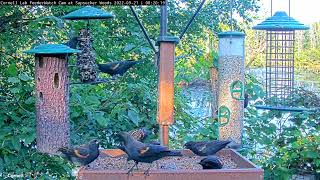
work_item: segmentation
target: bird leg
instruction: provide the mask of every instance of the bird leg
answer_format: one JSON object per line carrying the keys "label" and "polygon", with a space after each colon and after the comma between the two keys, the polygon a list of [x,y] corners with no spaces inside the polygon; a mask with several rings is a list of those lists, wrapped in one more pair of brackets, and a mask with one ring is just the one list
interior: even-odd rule
{"label": "bird leg", "polygon": [[138,162],[135,161],[135,164],[131,167],[127,173],[129,177],[130,174],[133,175],[133,171],[132,173],[134,167],[136,166],[137,167]]}
{"label": "bird leg", "polygon": [[144,173],[144,175],[149,176],[149,174],[150,176],[149,171],[152,166],[152,165],[151,163],[149,167]]}

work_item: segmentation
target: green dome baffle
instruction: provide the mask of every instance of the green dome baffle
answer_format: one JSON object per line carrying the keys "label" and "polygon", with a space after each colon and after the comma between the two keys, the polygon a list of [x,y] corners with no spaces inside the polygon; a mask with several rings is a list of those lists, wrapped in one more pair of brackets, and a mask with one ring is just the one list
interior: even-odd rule
{"label": "green dome baffle", "polygon": [[99,19],[105,19],[114,18],[114,14],[113,16],[111,13],[103,11],[103,10],[89,6],[87,6],[72,12],[62,17],[63,19],[76,20],[82,20]]}
{"label": "green dome baffle", "polygon": [[74,49],[73,49],[68,46],[60,44],[45,44],[37,46],[32,49],[23,52],[30,54],[68,54],[81,52],[81,51]]}
{"label": "green dome baffle", "polygon": [[306,30],[310,28],[299,22],[293,18],[288,16],[285,11],[278,11],[271,17],[268,18],[264,21],[257,25],[253,27],[253,29],[258,30],[282,31],[295,30]]}
{"label": "green dome baffle", "polygon": [[269,106],[256,106],[256,108],[263,109],[286,111],[304,111],[305,109],[294,107],[293,106],[290,99],[294,89],[294,50],[295,34],[295,30],[305,30],[309,29],[309,27],[299,22],[293,18],[288,16],[285,11],[277,11],[273,16],[268,18],[264,21],[257,25],[252,28],[258,30],[266,30],[266,71],[265,75],[266,101]]}

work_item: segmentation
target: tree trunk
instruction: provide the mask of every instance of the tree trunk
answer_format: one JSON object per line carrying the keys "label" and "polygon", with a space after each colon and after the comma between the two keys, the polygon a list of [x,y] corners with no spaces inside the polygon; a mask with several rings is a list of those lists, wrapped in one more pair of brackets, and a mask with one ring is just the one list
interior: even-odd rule
{"label": "tree trunk", "polygon": [[69,84],[67,64],[67,59],[64,55],[60,56],[48,55],[36,55],[36,71],[35,75],[36,79],[36,108],[37,130],[37,147],[38,151],[45,153],[55,154],[57,150],[61,147],[69,146],[69,138],[70,134],[69,129],[69,120],[68,122],[69,114],[68,106],[69,96],[69,89],[68,84]]}

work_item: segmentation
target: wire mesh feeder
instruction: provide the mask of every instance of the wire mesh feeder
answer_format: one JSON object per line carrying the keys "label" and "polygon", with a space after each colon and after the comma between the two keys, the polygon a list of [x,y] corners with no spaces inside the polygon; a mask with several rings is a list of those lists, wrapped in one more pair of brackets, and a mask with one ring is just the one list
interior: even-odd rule
{"label": "wire mesh feeder", "polygon": [[270,106],[256,106],[257,108],[264,109],[271,109],[285,111],[304,111],[305,109],[301,108],[297,108],[289,107],[291,103],[290,102],[291,96],[294,89],[294,52],[295,30],[306,30],[310,28],[300,23],[294,19],[290,17],[283,11],[277,11],[273,16],[268,18],[261,23],[253,27],[253,29],[260,30],[266,30],[266,73],[265,75],[266,79],[265,83],[266,93],[266,102]]}

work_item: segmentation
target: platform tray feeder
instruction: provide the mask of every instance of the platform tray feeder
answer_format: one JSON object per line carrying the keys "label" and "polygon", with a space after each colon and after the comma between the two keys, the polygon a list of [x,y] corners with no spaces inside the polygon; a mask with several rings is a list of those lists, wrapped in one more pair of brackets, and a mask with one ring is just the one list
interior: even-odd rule
{"label": "platform tray feeder", "polygon": [[[237,168],[225,168],[213,170],[202,170],[198,164],[199,167],[194,169],[182,168],[179,169],[179,164],[177,169],[166,169],[156,168],[151,168],[149,177],[143,174],[144,170],[143,163],[139,164],[139,170],[134,170],[133,175],[128,176],[127,171],[129,171],[120,168],[116,169],[99,169],[94,167],[96,162],[94,162],[87,167],[83,167],[79,170],[77,178],[80,180],[137,180],[236,180],[263,180],[263,169],[256,166],[248,160],[235,151],[231,149],[224,149],[217,153],[217,156],[231,160]],[[122,157],[123,159],[123,164],[120,164],[121,167],[126,165],[124,164],[126,157],[124,152],[118,149],[107,149],[105,150],[101,150],[100,157],[95,161],[104,162],[106,167],[108,164],[104,158],[109,158],[116,159]],[[189,150],[182,150],[183,158],[194,158],[195,155]],[[195,166],[197,166],[198,161],[194,161]],[[162,160],[159,160],[160,166]],[[157,165],[157,161],[153,163]],[[204,158],[202,157],[198,157],[199,159]],[[100,161],[99,158],[103,158]]]}
{"label": "platform tray feeder", "polygon": [[62,17],[63,19],[72,20],[86,20],[88,21],[87,26],[87,28],[81,29],[79,34],[78,43],[79,48],[82,52],[77,54],[77,64],[76,64],[79,72],[80,80],[81,82],[85,83],[92,82],[96,82],[98,75],[96,60],[96,55],[93,48],[93,41],[90,30],[89,29],[89,20],[110,19],[115,17],[111,14],[100,9],[89,6],[86,6],[82,8],[72,12]]}
{"label": "platform tray feeder", "polygon": [[258,30],[266,30],[266,53],[265,51],[266,59],[265,87],[266,91],[266,105],[258,105],[254,106],[258,109],[283,111],[290,112],[300,112],[309,110],[305,108],[295,107],[291,104],[290,98],[291,99],[294,88],[294,54],[295,32],[297,30],[305,30],[309,29],[309,27],[299,22],[293,18],[289,16],[283,11],[277,11],[273,16],[268,18],[264,21],[253,27],[253,29]]}

